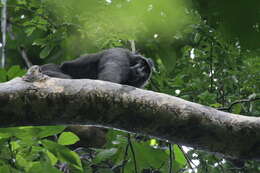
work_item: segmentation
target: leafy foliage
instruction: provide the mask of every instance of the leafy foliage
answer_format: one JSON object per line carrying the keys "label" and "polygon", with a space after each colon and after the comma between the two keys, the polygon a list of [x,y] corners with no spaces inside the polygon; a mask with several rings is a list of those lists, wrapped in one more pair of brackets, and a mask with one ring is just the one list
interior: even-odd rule
{"label": "leafy foliage", "polygon": [[20,66],[15,65],[11,67],[8,70],[4,69],[0,69],[0,82],[4,82],[10,80],[15,77],[22,76],[24,75],[26,71],[20,68]]}
{"label": "leafy foliage", "polygon": [[[115,0],[109,1],[101,0],[93,1],[80,0],[76,2],[68,0],[8,0],[8,14],[7,67],[0,70],[0,82],[5,82],[17,76],[22,76],[25,72],[24,60],[20,56],[22,47],[32,64],[57,63],[67,60],[84,53],[88,53],[111,47],[130,47],[129,40],[135,40],[137,50],[146,56],[154,59],[156,63],[156,71],[147,89],[174,95],[188,100],[239,114],[251,116],[260,116],[260,102],[256,100],[260,95],[259,87],[260,83],[259,40],[260,36],[259,27],[259,0],[253,0],[249,2],[241,0],[235,1],[212,1],[198,0],[194,1],[172,0],[159,1],[155,0]],[[71,132],[64,132],[65,127],[61,126],[49,127],[21,127],[0,129],[0,172],[44,172],[91,172],[95,173],[102,172],[121,172],[128,173],[137,171],[143,173],[152,173],[169,172],[170,167],[176,172],[187,172],[191,163],[194,172],[248,172],[252,173],[260,171],[259,162],[247,161],[244,168],[238,169],[224,158],[191,149],[187,153],[183,152],[179,146],[173,144],[173,152],[170,151],[167,143],[141,136],[134,135],[130,137],[125,133],[113,130],[109,130],[107,134],[107,142],[104,148],[75,148],[79,138]],[[170,155],[174,160],[169,163]]]}
{"label": "leafy foliage", "polygon": [[[259,43],[258,39],[260,38],[259,25],[259,20],[260,16],[259,11],[260,2],[257,0],[253,0],[249,3],[245,1],[241,0],[234,1],[216,0],[211,1],[203,0],[197,0],[198,5],[198,9],[201,15],[207,19],[207,23],[213,26],[221,31],[225,39],[230,40],[234,40],[238,39],[243,46],[247,48],[259,49]],[[212,13],[214,15],[208,15]]]}

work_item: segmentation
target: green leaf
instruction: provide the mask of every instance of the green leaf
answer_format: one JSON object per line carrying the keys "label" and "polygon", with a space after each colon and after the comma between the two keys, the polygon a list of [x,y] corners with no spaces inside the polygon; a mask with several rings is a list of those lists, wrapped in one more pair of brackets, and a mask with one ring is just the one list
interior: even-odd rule
{"label": "green leaf", "polygon": [[26,71],[20,68],[20,66],[15,65],[11,67],[7,72],[8,79],[11,79],[15,77],[22,76],[24,75]]}
{"label": "green leaf", "polygon": [[43,59],[47,57],[53,49],[55,47],[48,45],[40,52],[40,58]]}
{"label": "green leaf", "polygon": [[65,126],[40,126],[34,127],[33,125],[33,128],[37,128],[39,131],[37,135],[40,138],[42,138],[55,135],[60,133],[67,127]]}
{"label": "green leaf", "polygon": [[48,40],[44,38],[40,38],[35,40],[34,40],[32,44],[33,45],[41,46],[45,46],[47,41]]}
{"label": "green leaf", "polygon": [[240,114],[242,110],[242,105],[240,104],[236,104],[235,106],[234,104],[232,111],[233,109],[233,113],[238,114]]}
{"label": "green leaf", "polygon": [[[185,157],[183,153],[178,146],[178,145],[175,144],[171,146],[173,146],[173,151],[175,158],[173,161],[172,166],[172,167],[174,171],[172,172],[178,172],[186,166],[187,162]],[[170,154],[169,149],[167,149],[166,152],[168,155]]]}
{"label": "green leaf", "polygon": [[29,37],[33,32],[36,28],[37,27],[27,27],[25,30],[26,35]]}
{"label": "green leaf", "polygon": [[20,146],[19,141],[13,141],[12,140],[11,145],[12,150],[16,150],[20,148],[21,148],[21,144]]}
{"label": "green leaf", "polygon": [[26,0],[20,0],[16,2],[18,3],[16,4],[22,5],[26,5],[27,4]]}
{"label": "green leaf", "polygon": [[51,165],[45,162],[34,162],[33,166],[32,166],[28,172],[29,173],[62,173],[62,172],[58,170],[58,169]]}
{"label": "green leaf", "polygon": [[[149,168],[152,164],[153,168],[160,168],[161,166],[164,171],[167,166],[167,164],[164,164],[168,159],[169,158],[167,154],[164,150],[155,148],[151,146],[150,145],[150,141],[144,142],[140,142],[142,143],[133,140],[132,143],[135,152],[136,158],[136,160],[138,164],[139,169]],[[131,155],[129,154],[131,158],[129,166],[132,167],[133,167],[133,162],[132,153]],[[162,165],[166,165],[164,166],[162,167]]]}
{"label": "green leaf", "polygon": [[173,172],[180,172],[180,171],[183,167],[180,163],[175,160],[174,160],[172,164],[173,166]]}
{"label": "green leaf", "polygon": [[99,163],[106,160],[110,158],[114,155],[115,155],[118,150],[117,148],[111,148],[109,149],[105,149],[100,151],[96,156],[93,162],[95,163]]}
{"label": "green leaf", "polygon": [[[10,165],[1,165],[0,168],[0,172],[3,173],[14,173],[12,169],[10,169]],[[15,170],[15,172],[16,172],[16,171]],[[17,172],[18,172],[18,171],[17,170]]]}
{"label": "green leaf", "polygon": [[174,150],[175,158],[176,162],[177,162],[184,167],[187,163],[187,161],[183,153],[178,146],[179,145],[174,144],[173,148]]}
{"label": "green leaf", "polygon": [[38,23],[42,25],[47,25],[48,23],[45,19],[41,18],[38,18]]}
{"label": "green leaf", "polygon": [[216,98],[216,94],[210,93],[207,91],[204,92],[199,95],[198,94],[198,98],[200,98],[201,102],[208,105],[215,103]]}
{"label": "green leaf", "polygon": [[158,141],[155,139],[150,139],[150,144],[151,146],[155,146],[158,145]]}
{"label": "green leaf", "polygon": [[76,172],[83,172],[83,170],[80,158],[77,153],[74,152],[70,150],[64,146],[54,142],[46,139],[47,140],[43,140],[42,143],[44,146],[46,148],[58,158],[61,162],[65,162]]}
{"label": "green leaf", "polygon": [[105,173],[113,173],[115,172],[110,169],[106,168],[102,168],[98,169],[100,171],[98,172]]}
{"label": "green leaf", "polygon": [[127,138],[125,137],[126,133],[121,131],[113,130],[110,129],[106,135],[106,137],[107,141],[111,141],[112,142],[108,142],[105,147],[108,148],[113,148],[114,146],[115,144],[118,149],[119,146],[118,145],[125,147],[126,144],[127,146]]}
{"label": "green leaf", "polygon": [[16,164],[26,169],[26,170],[30,169],[31,165],[32,167],[31,162],[27,161],[21,154],[17,154],[19,155],[16,155]]}
{"label": "green leaf", "polygon": [[6,70],[1,68],[0,71],[0,82],[4,82],[7,81],[7,72],[5,71]]}
{"label": "green leaf", "polygon": [[51,162],[51,165],[55,165],[56,164],[58,160],[56,156],[55,158],[55,155],[49,151],[47,151],[49,150],[45,151],[46,155],[47,155]]}
{"label": "green leaf", "polygon": [[79,137],[74,134],[75,133],[69,132],[64,132],[59,136],[58,141],[58,143],[62,145],[69,145],[74,144],[80,140]]}
{"label": "green leaf", "polygon": [[222,104],[218,103],[214,103],[216,104],[212,104],[209,106],[216,108],[222,107]]}
{"label": "green leaf", "polygon": [[20,127],[4,128],[0,128],[0,137],[4,138],[8,138],[14,136],[23,140],[30,139],[38,137],[38,138],[42,138],[54,135],[59,133],[63,131],[66,127],[64,126],[28,126],[24,127]]}

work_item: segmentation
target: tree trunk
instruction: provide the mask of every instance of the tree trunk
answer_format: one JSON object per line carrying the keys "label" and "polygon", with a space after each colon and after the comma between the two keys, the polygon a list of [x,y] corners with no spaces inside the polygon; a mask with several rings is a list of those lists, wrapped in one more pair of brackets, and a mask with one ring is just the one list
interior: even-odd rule
{"label": "tree trunk", "polygon": [[29,125],[76,125],[97,125],[125,130],[130,132],[148,135],[182,145],[190,146],[194,148],[222,154],[231,157],[243,159],[260,159],[260,118],[254,117],[250,117],[223,112],[209,107],[194,103],[172,96],[118,84],[103,81],[84,79],[66,79],[50,78],[38,73],[36,67],[36,72],[29,73],[23,78],[17,78],[5,83],[0,84],[0,127],[20,126]]}

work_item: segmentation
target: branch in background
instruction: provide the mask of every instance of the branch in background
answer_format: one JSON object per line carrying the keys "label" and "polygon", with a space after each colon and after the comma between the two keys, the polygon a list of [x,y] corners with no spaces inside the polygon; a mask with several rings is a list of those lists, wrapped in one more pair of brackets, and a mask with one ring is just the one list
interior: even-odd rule
{"label": "branch in background", "polygon": [[244,103],[253,102],[259,100],[260,100],[260,98],[251,98],[247,99],[244,99],[235,101],[230,104],[230,106],[221,108],[218,108],[218,110],[225,110],[229,112],[230,112],[233,106],[237,104]]}
{"label": "branch in background", "polygon": [[210,56],[209,54],[210,62],[210,71],[209,76],[210,74],[209,78],[210,76],[210,91],[212,94],[213,90],[213,80],[214,76],[213,69],[213,57],[214,59],[213,54],[214,47],[213,46],[213,42],[211,42],[210,51]]}
{"label": "branch in background", "polygon": [[[196,168],[196,166],[193,162],[185,152],[182,147],[183,146],[177,145],[178,147],[182,152],[187,162],[190,169],[192,169]],[[194,168],[192,166],[193,164]]]}
{"label": "branch in background", "polygon": [[30,68],[32,65],[32,63],[30,62],[26,52],[24,48],[22,47],[24,46],[20,46],[19,48],[18,46],[18,49],[22,57],[25,62],[27,67]]}
{"label": "branch in background", "polygon": [[[26,64],[27,68],[29,68],[33,65],[32,64],[29,59],[25,50],[23,46],[21,45],[22,46],[18,46],[18,50]],[[8,34],[9,32],[10,37],[12,40],[16,40],[16,38],[12,30],[12,26],[11,22],[8,22],[7,28]]]}
{"label": "branch in background", "polygon": [[131,45],[131,50],[134,54],[136,52],[135,41],[133,40],[129,40],[129,41]]}
{"label": "branch in background", "polygon": [[2,5],[1,18],[1,25],[2,39],[1,56],[2,60],[1,58],[1,65],[3,69],[5,67],[6,59],[6,37],[7,21],[7,0],[1,0]]}

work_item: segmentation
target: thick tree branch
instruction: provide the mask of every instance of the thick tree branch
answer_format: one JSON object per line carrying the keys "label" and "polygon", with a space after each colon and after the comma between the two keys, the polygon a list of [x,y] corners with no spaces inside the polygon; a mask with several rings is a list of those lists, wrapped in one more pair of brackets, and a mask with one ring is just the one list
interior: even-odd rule
{"label": "thick tree branch", "polygon": [[89,125],[98,125],[116,128],[132,132],[145,134],[169,141],[175,143],[222,154],[233,157],[244,159],[260,159],[260,118],[254,117],[249,117],[223,112],[209,107],[186,101],[182,99],[168,95],[103,81],[83,79],[79,80],[77,79],[71,80],[67,79],[49,78],[43,75],[35,73],[31,73],[24,78],[17,78],[5,83],[0,84],[0,127],[31,125],[75,124]]}

